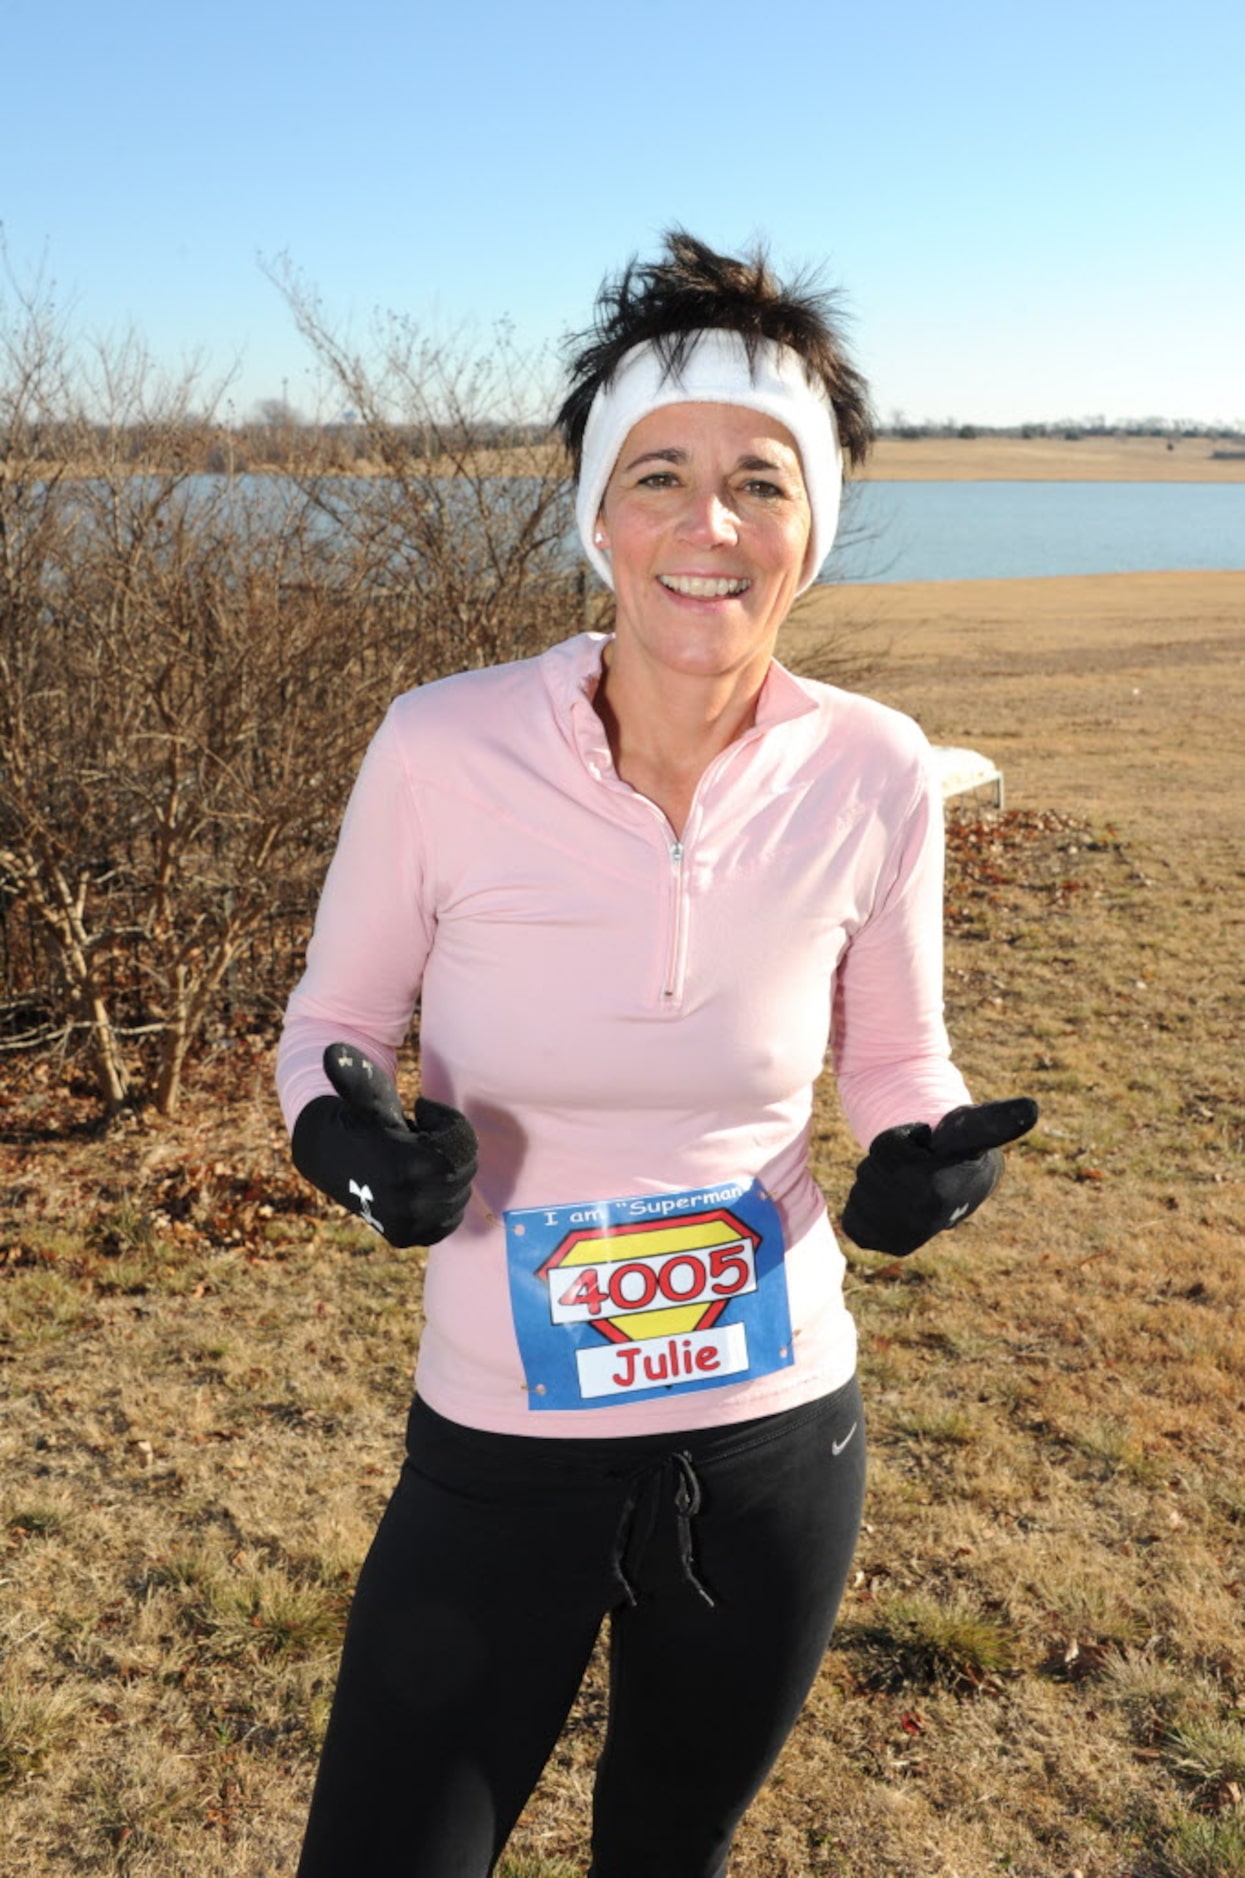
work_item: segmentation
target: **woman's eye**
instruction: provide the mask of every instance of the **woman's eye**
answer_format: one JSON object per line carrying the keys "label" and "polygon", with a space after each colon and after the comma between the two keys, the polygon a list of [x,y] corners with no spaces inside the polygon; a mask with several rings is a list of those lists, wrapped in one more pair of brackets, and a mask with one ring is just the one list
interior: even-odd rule
{"label": "woman's eye", "polygon": [[672,472],[668,471],[653,472],[640,479],[639,486],[646,488],[664,488],[674,486],[676,480]]}
{"label": "woman's eye", "polygon": [[752,479],[744,485],[748,493],[766,499],[773,499],[780,498],[784,493],[783,489],[775,483],[764,479]]}

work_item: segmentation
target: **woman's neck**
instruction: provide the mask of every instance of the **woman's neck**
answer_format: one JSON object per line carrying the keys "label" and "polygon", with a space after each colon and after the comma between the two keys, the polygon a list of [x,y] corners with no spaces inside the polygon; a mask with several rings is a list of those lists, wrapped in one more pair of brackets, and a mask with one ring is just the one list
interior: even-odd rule
{"label": "woman's neck", "polygon": [[676,836],[681,836],[699,780],[717,755],[752,726],[768,660],[763,671],[706,676],[654,671],[641,661],[619,656],[617,641],[605,647],[594,705],[606,731],[617,775],[663,810]]}

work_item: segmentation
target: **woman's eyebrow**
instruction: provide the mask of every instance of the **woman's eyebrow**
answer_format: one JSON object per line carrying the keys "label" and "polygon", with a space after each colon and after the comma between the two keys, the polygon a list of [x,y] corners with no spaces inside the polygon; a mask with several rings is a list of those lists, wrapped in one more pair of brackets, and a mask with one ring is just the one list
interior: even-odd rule
{"label": "woman's eyebrow", "polygon": [[653,460],[683,464],[689,459],[686,450],[674,447],[645,452],[624,466],[624,473],[628,473],[644,463]]}
{"label": "woman's eyebrow", "polygon": [[[658,461],[680,464],[688,462],[688,452],[677,446],[645,452],[623,466],[623,473],[630,473],[646,462]],[[744,470],[780,472],[782,465],[764,457],[744,454],[738,461],[736,467]]]}

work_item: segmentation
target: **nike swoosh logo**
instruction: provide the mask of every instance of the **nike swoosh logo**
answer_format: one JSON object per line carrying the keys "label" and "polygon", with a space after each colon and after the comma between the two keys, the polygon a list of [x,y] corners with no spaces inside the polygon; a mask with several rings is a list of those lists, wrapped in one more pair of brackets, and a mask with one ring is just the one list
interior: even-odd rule
{"label": "nike swoosh logo", "polygon": [[968,1205],[964,1204],[956,1208],[950,1216],[949,1225],[953,1225],[956,1223],[968,1213],[969,1209]]}
{"label": "nike swoosh logo", "polygon": [[847,1434],[841,1441],[832,1442],[831,1452],[833,1457],[837,1457],[851,1441],[857,1431],[858,1423],[854,1422]]}

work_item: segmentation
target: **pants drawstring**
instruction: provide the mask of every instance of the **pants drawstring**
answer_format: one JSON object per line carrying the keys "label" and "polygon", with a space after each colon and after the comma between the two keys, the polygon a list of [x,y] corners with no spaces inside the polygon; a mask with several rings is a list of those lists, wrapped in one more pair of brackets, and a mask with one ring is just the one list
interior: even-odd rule
{"label": "pants drawstring", "polygon": [[694,1564],[691,1520],[700,1511],[703,1498],[701,1486],[693,1466],[691,1455],[685,1451],[678,1451],[670,1456],[678,1475],[674,1498],[676,1513],[680,1562],[684,1578],[697,1592],[710,1608],[715,1608],[715,1600],[698,1575]]}
{"label": "pants drawstring", "polygon": [[611,1558],[611,1569],[613,1575],[621,1586],[628,1603],[633,1609],[637,1603],[635,1592],[625,1572],[623,1560],[631,1534],[643,1477],[633,1476],[616,1530]]}
{"label": "pants drawstring", "polygon": [[630,1606],[635,1607],[637,1598],[624,1566],[624,1559],[632,1537],[637,1509],[646,1487],[658,1482],[671,1470],[674,1475],[673,1503],[675,1513],[679,1563],[684,1581],[690,1585],[710,1608],[716,1608],[716,1602],[696,1571],[691,1522],[701,1509],[703,1494],[689,1451],[674,1451],[632,1473],[616,1531],[611,1558],[611,1568]]}

